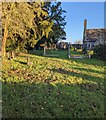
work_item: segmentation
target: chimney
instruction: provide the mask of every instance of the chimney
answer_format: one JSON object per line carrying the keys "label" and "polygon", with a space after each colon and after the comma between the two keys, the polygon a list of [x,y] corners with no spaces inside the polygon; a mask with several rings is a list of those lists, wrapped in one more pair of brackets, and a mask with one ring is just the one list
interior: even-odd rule
{"label": "chimney", "polygon": [[84,44],[86,33],[87,23],[87,19],[85,19],[84,22],[84,26],[83,39],[83,44]]}
{"label": "chimney", "polygon": [[84,22],[84,27],[86,30],[87,24],[87,19],[85,19]]}

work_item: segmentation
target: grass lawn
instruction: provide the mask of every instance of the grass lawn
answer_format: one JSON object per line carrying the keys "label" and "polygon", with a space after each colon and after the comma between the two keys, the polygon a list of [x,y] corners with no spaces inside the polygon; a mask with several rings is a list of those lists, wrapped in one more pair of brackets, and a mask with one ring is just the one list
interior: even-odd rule
{"label": "grass lawn", "polygon": [[13,60],[3,60],[2,63],[2,83],[3,115],[4,118],[103,118],[104,116],[104,65],[103,61],[92,59],[82,58],[84,59],[67,59],[67,51],[54,51],[53,54],[59,54],[59,56],[55,57],[48,57],[40,56],[43,54],[42,51],[34,51],[29,54],[30,58],[30,65],[29,67],[26,63],[26,57],[23,56],[25,55],[21,55],[17,57]]}

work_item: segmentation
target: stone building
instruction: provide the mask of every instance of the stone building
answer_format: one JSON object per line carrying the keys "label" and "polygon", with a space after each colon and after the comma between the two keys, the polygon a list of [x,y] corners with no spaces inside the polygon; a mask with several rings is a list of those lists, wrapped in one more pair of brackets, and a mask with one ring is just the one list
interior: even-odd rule
{"label": "stone building", "polygon": [[96,46],[101,44],[102,46],[104,44],[105,40],[106,36],[105,38],[106,34],[106,28],[91,29],[86,29],[86,23],[87,25],[86,21],[87,22],[85,19],[84,24],[84,28],[83,41],[83,49],[87,50],[91,50]]}

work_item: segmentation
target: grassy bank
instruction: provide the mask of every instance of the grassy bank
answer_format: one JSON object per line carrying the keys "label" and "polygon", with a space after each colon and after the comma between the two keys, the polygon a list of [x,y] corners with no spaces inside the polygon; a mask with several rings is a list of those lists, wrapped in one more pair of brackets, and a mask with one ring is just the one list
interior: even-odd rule
{"label": "grassy bank", "polygon": [[104,117],[104,65],[103,61],[92,59],[86,59],[88,58],[80,59],[67,59],[67,51],[54,51],[53,55],[54,54],[58,54],[57,58],[55,57],[44,57],[42,51],[34,51],[29,54],[30,58],[30,65],[29,67],[26,63],[26,57],[24,57],[24,55],[17,56],[14,60],[3,60],[2,63],[2,78],[3,84],[2,82],[3,88],[2,86],[3,92],[3,117],[6,118],[62,118],[100,118]]}

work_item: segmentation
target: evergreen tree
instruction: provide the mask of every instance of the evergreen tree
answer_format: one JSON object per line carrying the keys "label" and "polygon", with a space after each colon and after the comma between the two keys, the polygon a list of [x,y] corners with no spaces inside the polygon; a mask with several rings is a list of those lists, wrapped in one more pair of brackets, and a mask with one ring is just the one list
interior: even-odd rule
{"label": "evergreen tree", "polygon": [[65,38],[66,34],[64,29],[65,29],[66,22],[65,21],[65,17],[64,13],[66,13],[66,11],[62,9],[61,4],[61,2],[56,2],[52,4],[51,2],[47,2],[46,1],[45,6],[48,11],[50,20],[53,21],[54,25],[53,23],[52,30],[54,31],[50,33],[49,37],[49,41],[47,42],[50,42],[52,44],[56,44],[59,40],[60,39]]}
{"label": "evergreen tree", "polygon": [[[3,16],[2,14],[3,32],[2,49],[3,57],[5,57],[6,53],[6,49],[7,47],[7,51],[13,51],[17,49],[21,50],[26,48],[26,49],[31,46],[32,47],[36,44],[38,40],[42,38],[44,36],[48,37],[49,33],[53,30],[51,28],[53,24],[53,22],[50,22],[48,18],[47,19],[48,14],[47,11],[44,10],[43,6],[44,4],[40,2],[30,3],[25,3],[9,2],[6,2],[2,3],[2,10]],[[46,19],[44,19],[45,17],[46,17]]]}

